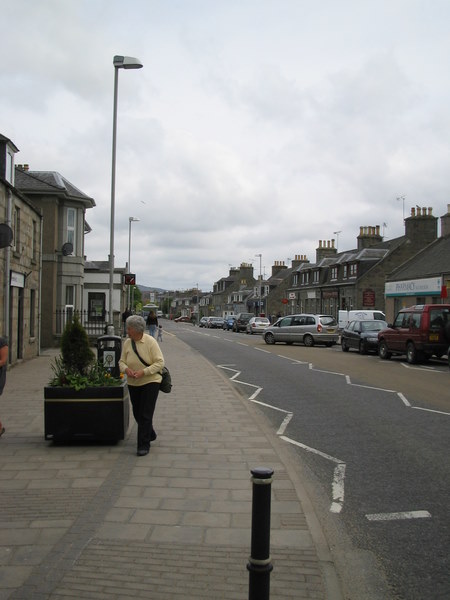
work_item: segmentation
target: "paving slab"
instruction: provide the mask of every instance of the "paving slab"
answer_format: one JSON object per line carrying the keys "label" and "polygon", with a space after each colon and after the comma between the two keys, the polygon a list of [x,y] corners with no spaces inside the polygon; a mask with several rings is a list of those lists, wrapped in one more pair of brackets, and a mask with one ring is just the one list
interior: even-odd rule
{"label": "paving slab", "polygon": [[297,478],[293,478],[280,443],[261,414],[243,398],[217,369],[175,336],[166,332],[162,348],[175,385],[170,395],[160,394],[155,414],[155,427],[159,436],[146,457],[136,457],[136,429],[133,422],[124,441],[114,444],[55,444],[43,438],[43,389],[51,375],[51,362],[58,351],[47,349],[37,358],[17,365],[8,371],[6,388],[1,399],[1,417],[7,431],[0,441],[0,598],[55,600],[74,598],[135,600],[137,594],[152,600],[178,598],[233,600],[248,597],[247,561],[250,554],[252,498],[250,470],[261,466],[275,469],[272,491],[271,557],[274,567],[271,577],[271,600],[314,598],[340,600],[342,596],[339,581],[329,552]]}

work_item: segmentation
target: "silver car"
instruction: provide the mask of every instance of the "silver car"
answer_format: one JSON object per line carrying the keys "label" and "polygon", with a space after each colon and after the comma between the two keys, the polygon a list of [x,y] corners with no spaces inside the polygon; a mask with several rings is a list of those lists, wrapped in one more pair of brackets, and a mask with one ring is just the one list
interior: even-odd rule
{"label": "silver car", "polygon": [[301,314],[283,317],[263,332],[264,341],[268,344],[274,344],[278,342],[284,342],[288,344],[298,343],[302,343],[306,346],[312,346],[316,344],[323,344],[329,347],[337,343],[339,338],[337,321],[331,315]]}

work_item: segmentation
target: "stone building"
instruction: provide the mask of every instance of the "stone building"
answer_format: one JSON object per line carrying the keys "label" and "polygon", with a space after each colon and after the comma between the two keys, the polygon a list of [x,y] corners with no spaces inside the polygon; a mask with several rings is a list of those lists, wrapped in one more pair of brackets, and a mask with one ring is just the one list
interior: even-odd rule
{"label": "stone building", "polygon": [[15,187],[43,212],[42,279],[45,283],[42,289],[41,308],[41,345],[45,347],[58,346],[66,320],[75,311],[83,311],[84,247],[84,234],[90,229],[85,219],[86,210],[95,206],[94,200],[82,192],[61,175],[53,171],[30,171],[28,165],[21,165],[15,168]]}
{"label": "stone building", "polygon": [[219,280],[214,284],[211,296],[212,308],[210,308],[210,315],[219,316],[224,316],[230,314],[236,314],[240,312],[249,312],[248,300],[253,295],[256,282],[253,273],[253,264],[242,263],[238,268],[234,267],[230,268],[229,275]]}
{"label": "stone building", "polygon": [[9,351],[9,362],[13,364],[19,360],[32,358],[39,354],[40,346],[40,281],[42,216],[40,209],[31,201],[19,192],[15,186],[15,155],[19,150],[12,141],[0,134],[0,308],[0,334],[8,339]]}
{"label": "stone building", "polygon": [[383,241],[379,226],[360,227],[356,249],[338,253],[333,240],[319,241],[315,263],[303,262],[291,275],[290,286],[287,290],[291,312],[327,313],[337,317],[339,309],[349,310],[363,308],[385,310],[385,300],[384,291],[386,278],[391,272],[437,238],[437,218],[432,215],[432,208],[412,208],[410,217],[405,219],[405,235],[395,239]]}
{"label": "stone building", "polygon": [[386,307],[386,317],[389,322],[393,322],[395,316],[401,308],[418,304],[430,304],[449,303],[450,289],[450,203],[447,209],[447,213],[441,217],[441,236],[428,245],[396,269],[387,277],[385,285]]}

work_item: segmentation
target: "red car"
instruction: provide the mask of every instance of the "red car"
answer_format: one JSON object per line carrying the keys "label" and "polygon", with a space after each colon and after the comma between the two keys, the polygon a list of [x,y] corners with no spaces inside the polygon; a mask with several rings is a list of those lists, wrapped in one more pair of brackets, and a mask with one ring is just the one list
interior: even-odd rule
{"label": "red car", "polygon": [[175,322],[191,322],[191,318],[186,316],[181,316],[174,319]]}

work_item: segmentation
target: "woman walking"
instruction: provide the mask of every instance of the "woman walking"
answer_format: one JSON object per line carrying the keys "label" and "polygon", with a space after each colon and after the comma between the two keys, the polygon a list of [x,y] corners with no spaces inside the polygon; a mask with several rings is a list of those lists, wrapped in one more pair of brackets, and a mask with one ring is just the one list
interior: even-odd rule
{"label": "woman walking", "polygon": [[149,328],[149,332],[152,337],[156,339],[156,334],[158,325],[158,321],[157,317],[154,312],[155,311],[150,311],[146,322]]}
{"label": "woman walking", "polygon": [[138,426],[137,439],[137,456],[144,456],[149,453],[151,442],[157,437],[153,427],[153,418],[161,380],[161,371],[164,366],[164,358],[157,342],[153,337],[145,333],[145,321],[143,317],[136,315],[132,315],[126,319],[126,331],[128,336],[123,345],[119,365],[121,372],[126,374],[133,414]]}

